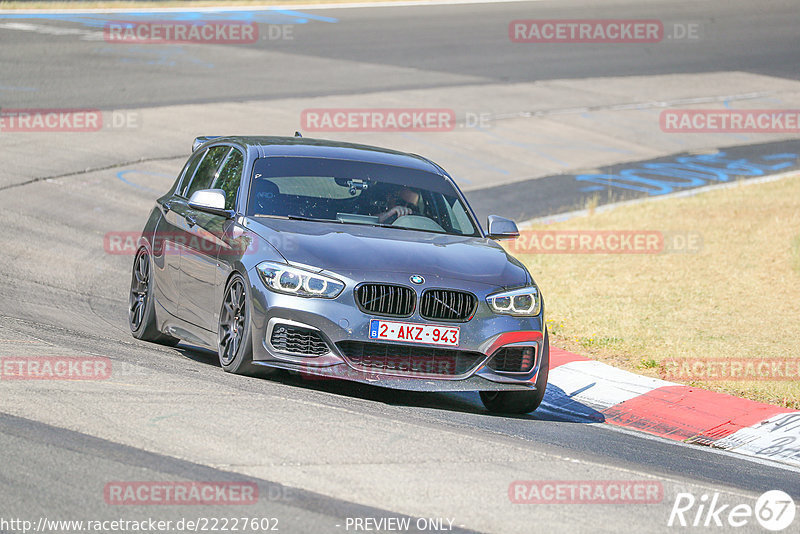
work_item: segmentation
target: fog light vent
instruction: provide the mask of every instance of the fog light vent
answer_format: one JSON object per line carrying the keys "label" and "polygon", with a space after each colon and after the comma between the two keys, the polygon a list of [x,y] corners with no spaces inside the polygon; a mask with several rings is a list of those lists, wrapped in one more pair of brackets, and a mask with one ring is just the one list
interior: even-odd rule
{"label": "fog light vent", "polygon": [[499,350],[489,362],[487,366],[497,372],[514,373],[528,373],[533,369],[536,359],[536,350],[535,346],[529,346],[525,347],[505,347]]}
{"label": "fog light vent", "polygon": [[314,357],[326,354],[331,351],[329,347],[318,331],[293,325],[279,323],[274,325],[270,341],[273,348],[278,351],[305,356],[309,356]]}

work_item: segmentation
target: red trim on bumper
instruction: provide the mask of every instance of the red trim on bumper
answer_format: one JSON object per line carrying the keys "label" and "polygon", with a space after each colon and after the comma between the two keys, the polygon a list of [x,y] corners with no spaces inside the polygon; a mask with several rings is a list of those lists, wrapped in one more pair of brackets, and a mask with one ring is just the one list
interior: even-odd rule
{"label": "red trim on bumper", "polygon": [[501,334],[495,339],[487,349],[485,353],[492,356],[498,349],[508,344],[524,342],[537,342],[542,339],[542,333],[535,331],[519,331],[517,332],[509,332]]}

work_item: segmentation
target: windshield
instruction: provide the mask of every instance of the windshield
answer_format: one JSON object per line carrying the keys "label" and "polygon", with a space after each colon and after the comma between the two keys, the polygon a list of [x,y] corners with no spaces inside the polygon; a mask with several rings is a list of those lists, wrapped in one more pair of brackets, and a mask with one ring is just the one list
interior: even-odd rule
{"label": "windshield", "polygon": [[477,226],[452,185],[441,176],[428,172],[396,166],[345,160],[301,157],[269,157],[256,160],[249,196],[248,215],[266,217],[286,217],[354,224],[363,224],[468,236],[479,236]]}

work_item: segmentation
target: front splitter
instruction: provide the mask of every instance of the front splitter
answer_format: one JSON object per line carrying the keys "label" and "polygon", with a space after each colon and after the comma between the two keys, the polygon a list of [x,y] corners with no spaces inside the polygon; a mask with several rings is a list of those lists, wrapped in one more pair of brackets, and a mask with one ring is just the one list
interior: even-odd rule
{"label": "front splitter", "polygon": [[532,385],[494,382],[475,375],[464,379],[442,378],[434,378],[427,376],[398,376],[354,369],[346,364],[342,364],[325,367],[314,367],[294,365],[275,362],[253,361],[254,364],[266,367],[283,369],[300,375],[309,380],[343,380],[399,390],[436,392],[459,391],[529,391],[536,388]]}

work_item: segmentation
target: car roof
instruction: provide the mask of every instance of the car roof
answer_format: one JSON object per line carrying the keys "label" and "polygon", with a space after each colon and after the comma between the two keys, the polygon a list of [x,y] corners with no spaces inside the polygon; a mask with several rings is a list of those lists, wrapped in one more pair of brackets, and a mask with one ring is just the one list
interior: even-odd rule
{"label": "car roof", "polygon": [[223,137],[206,138],[215,143],[222,142],[236,143],[256,152],[258,157],[282,156],[305,157],[310,157],[359,161],[397,166],[421,170],[444,176],[447,174],[441,168],[426,158],[413,154],[367,145],[301,137],[257,136],[227,136]]}

